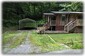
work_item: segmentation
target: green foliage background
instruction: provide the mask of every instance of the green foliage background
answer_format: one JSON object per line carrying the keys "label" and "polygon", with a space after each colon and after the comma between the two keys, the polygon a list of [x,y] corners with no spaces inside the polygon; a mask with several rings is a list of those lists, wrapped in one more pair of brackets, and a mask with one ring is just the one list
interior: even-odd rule
{"label": "green foliage background", "polygon": [[81,2],[3,2],[2,5],[2,11],[3,23],[3,27],[5,30],[7,26],[9,28],[11,26],[18,26],[14,28],[18,28],[19,22],[19,20],[26,18],[29,18],[37,21],[39,25],[40,24],[41,24],[44,22],[40,23],[40,22],[44,20],[42,20],[43,18],[43,13],[54,11],[83,11],[83,3]]}

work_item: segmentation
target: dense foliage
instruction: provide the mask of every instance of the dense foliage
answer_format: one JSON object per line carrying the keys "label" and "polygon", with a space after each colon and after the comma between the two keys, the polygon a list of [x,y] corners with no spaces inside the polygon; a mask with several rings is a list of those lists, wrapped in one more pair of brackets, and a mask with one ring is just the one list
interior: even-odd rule
{"label": "dense foliage", "polygon": [[43,13],[47,12],[56,11],[83,11],[83,3],[81,2],[4,2],[2,6],[3,6],[3,10],[2,8],[3,14],[3,25],[4,27],[8,27],[12,26],[19,25],[19,21],[20,19],[29,18],[33,19],[37,21],[38,20],[42,20],[43,16]]}

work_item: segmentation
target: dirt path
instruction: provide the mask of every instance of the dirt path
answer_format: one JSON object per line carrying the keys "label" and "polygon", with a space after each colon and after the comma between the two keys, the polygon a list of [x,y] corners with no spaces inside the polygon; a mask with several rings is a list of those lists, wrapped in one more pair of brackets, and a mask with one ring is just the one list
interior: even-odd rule
{"label": "dirt path", "polygon": [[30,43],[29,36],[29,35],[32,33],[28,32],[27,36],[24,42],[21,42],[23,43],[15,48],[9,50],[11,51],[7,51],[6,54],[26,54],[35,53],[39,53],[40,52],[39,48],[35,46]]}

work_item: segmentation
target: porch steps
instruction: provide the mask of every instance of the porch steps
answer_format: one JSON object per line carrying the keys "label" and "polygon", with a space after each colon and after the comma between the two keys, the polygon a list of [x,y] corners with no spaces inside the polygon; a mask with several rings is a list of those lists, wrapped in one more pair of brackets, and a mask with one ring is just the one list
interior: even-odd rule
{"label": "porch steps", "polygon": [[67,33],[69,32],[63,31],[44,31],[44,33]]}

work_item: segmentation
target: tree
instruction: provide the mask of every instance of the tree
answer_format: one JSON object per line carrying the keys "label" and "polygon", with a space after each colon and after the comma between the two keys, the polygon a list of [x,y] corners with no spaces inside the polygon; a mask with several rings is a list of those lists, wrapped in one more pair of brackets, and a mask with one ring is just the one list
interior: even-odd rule
{"label": "tree", "polygon": [[60,4],[61,7],[64,7],[59,11],[83,11],[83,6],[82,2],[71,2],[73,3],[68,3]]}

